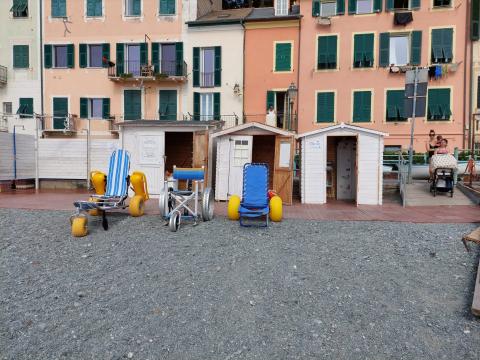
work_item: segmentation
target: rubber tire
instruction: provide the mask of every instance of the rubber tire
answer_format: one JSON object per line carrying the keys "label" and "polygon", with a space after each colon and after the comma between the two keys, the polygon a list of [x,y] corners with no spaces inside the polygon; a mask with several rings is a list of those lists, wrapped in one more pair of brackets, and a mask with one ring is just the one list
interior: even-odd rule
{"label": "rubber tire", "polygon": [[[100,210],[98,209],[92,209],[88,211],[89,215],[94,216],[100,216],[101,214]],[[98,202],[98,199],[90,197],[88,200],[90,202]]]}
{"label": "rubber tire", "polygon": [[206,188],[203,193],[202,196],[202,217],[203,221],[209,221],[213,219],[214,215],[214,205],[213,192],[211,188]]}
{"label": "rubber tire", "polygon": [[87,235],[88,233],[88,228],[87,223],[88,225],[88,220],[86,216],[76,216],[72,219],[71,226],[71,230],[72,236],[77,237],[83,237]]}
{"label": "rubber tire", "polygon": [[181,215],[180,211],[176,210],[171,214],[169,222],[169,227],[170,231],[175,232],[180,228],[181,220]]}
{"label": "rubber tire", "polygon": [[131,216],[134,217],[139,217],[143,215],[144,213],[144,200],[143,196],[137,195],[135,195],[131,200],[129,206],[129,211]]}
{"label": "rubber tire", "polygon": [[283,214],[283,208],[282,199],[277,195],[278,196],[273,196],[270,200],[269,204],[270,210],[270,220],[274,222],[279,222],[282,220]]}
{"label": "rubber tire", "polygon": [[164,190],[161,190],[159,196],[159,207],[160,215],[161,217],[165,217],[168,213],[169,212],[168,205],[168,194],[166,194]]}
{"label": "rubber tire", "polygon": [[241,201],[240,197],[237,195],[232,195],[228,201],[228,205],[227,210],[228,219],[233,220],[237,220],[241,217],[240,216],[239,210]]}

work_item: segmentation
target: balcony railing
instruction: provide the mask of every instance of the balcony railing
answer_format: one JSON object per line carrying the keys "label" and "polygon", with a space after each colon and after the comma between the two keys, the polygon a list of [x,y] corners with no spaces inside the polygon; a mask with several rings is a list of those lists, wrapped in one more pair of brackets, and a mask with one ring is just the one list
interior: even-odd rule
{"label": "balcony railing", "polygon": [[[298,119],[297,114],[293,114],[289,120],[288,114],[286,115],[277,112],[277,127],[284,130],[291,131],[297,131],[298,127]],[[244,114],[244,122],[253,122],[266,123],[266,114]]]}
{"label": "balcony railing", "polygon": [[72,133],[76,132],[74,119],[75,117],[70,114],[67,116],[45,116],[43,119],[43,131],[46,132]]}
{"label": "balcony railing", "polygon": [[5,84],[7,84],[8,77],[7,73],[8,74],[7,68],[5,66],[1,66],[0,64],[0,85]]}
{"label": "balcony railing", "polygon": [[113,80],[122,80],[124,81],[140,79],[154,81],[176,80],[176,81],[185,79],[187,75],[187,64],[183,61],[178,62],[176,61],[169,61],[163,60],[157,63],[142,63],[139,61],[135,61],[125,61],[117,64],[113,64],[108,67],[108,77]]}
{"label": "balcony railing", "polygon": [[229,128],[241,124],[241,119],[238,115],[234,114],[224,115],[214,116],[216,115],[210,115],[192,114],[188,113],[188,114],[184,116],[184,120],[197,121],[213,121],[215,120],[224,122],[223,127],[224,128]]}

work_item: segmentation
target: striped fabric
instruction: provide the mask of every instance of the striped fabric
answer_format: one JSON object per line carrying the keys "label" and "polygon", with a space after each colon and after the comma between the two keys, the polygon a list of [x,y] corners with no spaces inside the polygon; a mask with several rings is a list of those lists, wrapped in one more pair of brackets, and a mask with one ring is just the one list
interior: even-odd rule
{"label": "striped fabric", "polygon": [[110,159],[109,170],[107,178],[107,187],[105,197],[122,197],[127,195],[128,188],[127,183],[127,178],[129,170],[130,162],[130,155],[126,150],[118,149],[113,152]]}

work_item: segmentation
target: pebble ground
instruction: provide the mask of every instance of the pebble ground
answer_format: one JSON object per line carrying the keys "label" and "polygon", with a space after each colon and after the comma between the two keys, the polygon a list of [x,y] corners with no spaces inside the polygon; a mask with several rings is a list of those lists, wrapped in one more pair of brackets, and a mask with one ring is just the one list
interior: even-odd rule
{"label": "pebble ground", "polygon": [[237,223],[221,218],[197,226],[185,225],[176,233],[171,233],[156,216],[132,218],[123,213],[110,216],[110,230],[105,233],[97,219],[90,220],[90,236],[83,238],[70,237],[69,212],[12,210],[0,209],[0,359],[221,359],[225,360],[248,359],[480,359],[480,321],[470,313],[479,251],[466,252],[460,240],[463,234],[475,228],[473,224],[420,224],[373,222],[323,222],[288,220],[265,229],[240,228]]}

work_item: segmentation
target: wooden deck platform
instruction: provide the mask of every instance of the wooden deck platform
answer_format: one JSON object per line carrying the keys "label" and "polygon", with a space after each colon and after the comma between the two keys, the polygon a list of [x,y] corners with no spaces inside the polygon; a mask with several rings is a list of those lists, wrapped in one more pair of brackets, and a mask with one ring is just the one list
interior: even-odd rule
{"label": "wooden deck platform", "polygon": [[430,184],[426,181],[415,181],[411,184],[407,184],[406,199],[406,206],[444,206],[467,205],[473,205],[474,203],[456,187],[455,189],[453,199],[449,193],[439,193],[434,197],[432,193],[430,193]]}

